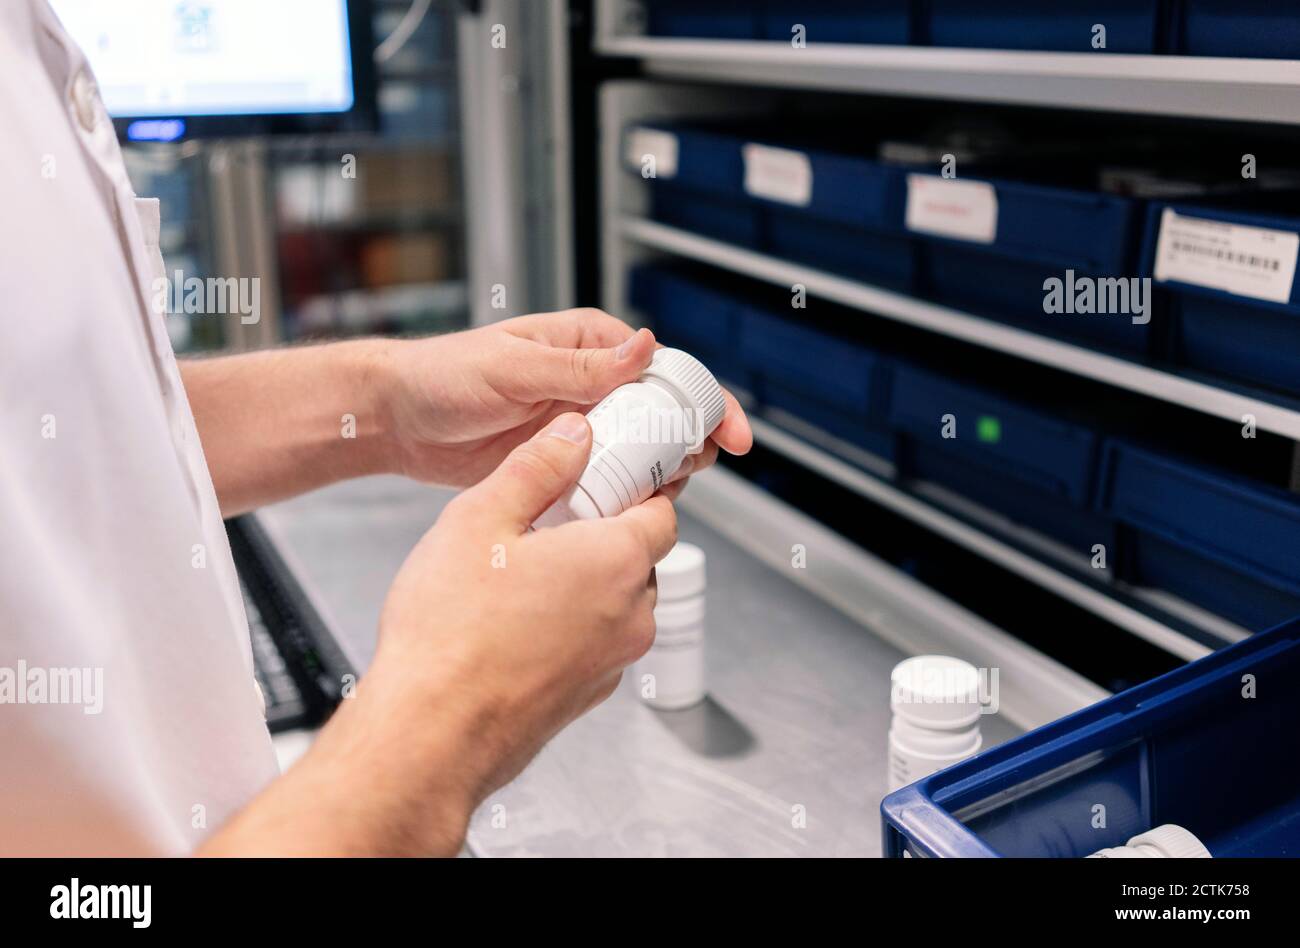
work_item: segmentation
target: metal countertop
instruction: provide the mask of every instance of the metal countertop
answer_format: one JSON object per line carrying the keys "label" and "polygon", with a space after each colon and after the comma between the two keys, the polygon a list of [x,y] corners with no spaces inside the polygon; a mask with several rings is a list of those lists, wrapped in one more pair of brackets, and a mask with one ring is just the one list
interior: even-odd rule
{"label": "metal countertop", "polygon": [[[685,711],[657,712],[640,703],[630,673],[610,700],[559,734],[516,781],[489,797],[472,820],[468,846],[478,855],[613,856],[872,856],[880,854],[879,802],[884,793],[890,670],[905,654],[685,513],[680,537],[704,548],[708,558],[706,659],[709,699]],[[373,655],[377,619],[389,584],[410,548],[434,520],[452,493],[382,476],[343,484],[265,509],[260,515],[358,667],[364,670]],[[1003,715],[986,715],[982,721],[985,748],[1020,733]]]}

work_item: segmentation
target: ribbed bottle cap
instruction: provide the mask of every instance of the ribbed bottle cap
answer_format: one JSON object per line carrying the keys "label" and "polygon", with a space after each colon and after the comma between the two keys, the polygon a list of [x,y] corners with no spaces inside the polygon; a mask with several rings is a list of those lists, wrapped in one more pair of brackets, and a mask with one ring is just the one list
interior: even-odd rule
{"label": "ribbed bottle cap", "polygon": [[1132,838],[1127,843],[1128,848],[1152,847],[1168,858],[1212,858],[1211,854],[1201,841],[1189,831],[1175,824],[1164,824]]}
{"label": "ribbed bottle cap", "polygon": [[979,673],[974,666],[960,659],[938,655],[923,655],[907,659],[896,666],[891,674],[891,708],[893,712],[919,725],[947,729],[969,726],[980,717]]}
{"label": "ribbed bottle cap", "polygon": [[684,351],[665,347],[656,351],[643,376],[655,378],[672,386],[680,392],[689,406],[689,417],[686,433],[690,440],[687,447],[688,453],[697,453],[722,420],[725,412],[725,400],[720,386],[709,370],[699,361]]}
{"label": "ribbed bottle cap", "polygon": [[697,545],[679,541],[656,567],[658,598],[660,602],[685,598],[703,593],[706,585],[705,554]]}

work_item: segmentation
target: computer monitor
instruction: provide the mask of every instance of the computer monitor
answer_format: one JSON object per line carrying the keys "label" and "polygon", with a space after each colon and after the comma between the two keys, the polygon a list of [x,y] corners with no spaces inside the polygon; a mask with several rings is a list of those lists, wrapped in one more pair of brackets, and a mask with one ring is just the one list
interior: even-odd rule
{"label": "computer monitor", "polygon": [[375,121],[373,47],[369,0],[51,0],[52,7],[86,54],[97,77],[105,104],[123,138],[173,141],[181,137],[232,136],[372,129]]}

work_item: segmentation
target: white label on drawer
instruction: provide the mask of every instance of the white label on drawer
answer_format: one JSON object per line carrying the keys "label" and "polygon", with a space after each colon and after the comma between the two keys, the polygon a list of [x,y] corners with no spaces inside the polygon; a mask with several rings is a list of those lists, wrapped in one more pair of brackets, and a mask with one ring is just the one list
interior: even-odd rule
{"label": "white label on drawer", "polygon": [[806,206],[811,203],[813,188],[813,176],[810,162],[806,154],[793,150],[748,143],[743,148],[745,169],[744,188],[751,195],[798,206]]}
{"label": "white label on drawer", "polygon": [[[677,136],[673,133],[657,129],[639,127],[631,130],[627,136],[626,159],[629,164],[641,169],[643,176],[667,179],[675,178],[678,170],[679,144]],[[654,156],[654,175],[647,172],[646,156]]]}
{"label": "white label on drawer", "polygon": [[985,182],[948,179],[931,175],[909,174],[906,213],[906,227],[911,231],[987,244],[996,240],[998,219],[998,201],[995,187]]}
{"label": "white label on drawer", "polygon": [[1155,280],[1163,282],[1172,280],[1220,290],[1257,299],[1283,303],[1290,300],[1300,249],[1300,234],[1289,232],[1185,216],[1167,208],[1163,211],[1154,269]]}

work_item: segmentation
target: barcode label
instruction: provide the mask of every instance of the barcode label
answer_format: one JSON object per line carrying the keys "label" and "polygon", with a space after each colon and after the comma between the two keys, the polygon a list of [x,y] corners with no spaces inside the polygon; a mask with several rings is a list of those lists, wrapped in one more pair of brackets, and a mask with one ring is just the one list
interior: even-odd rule
{"label": "barcode label", "polygon": [[911,231],[987,244],[996,241],[998,218],[998,201],[995,188],[986,182],[966,181],[929,175],[909,174],[906,213],[906,227]]}
{"label": "barcode label", "polygon": [[1300,234],[1296,233],[1185,216],[1167,207],[1163,212],[1156,254],[1154,277],[1159,282],[1176,281],[1219,290],[1256,299],[1284,303],[1290,301],[1300,250]]}
{"label": "barcode label", "polygon": [[640,127],[631,130],[627,136],[626,159],[629,164],[645,171],[647,156],[654,156],[654,177],[665,179],[675,178],[678,170],[679,152],[679,142],[677,136],[673,133],[658,129]]}
{"label": "barcode label", "polygon": [[811,203],[813,190],[813,175],[810,161],[807,155],[799,151],[748,143],[743,148],[745,170],[744,187],[747,194],[796,206],[806,206]]}

